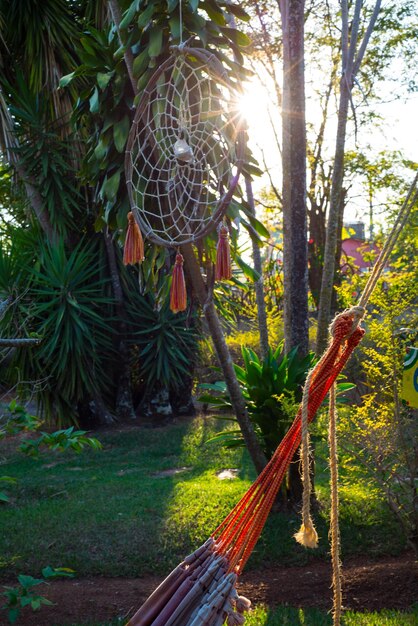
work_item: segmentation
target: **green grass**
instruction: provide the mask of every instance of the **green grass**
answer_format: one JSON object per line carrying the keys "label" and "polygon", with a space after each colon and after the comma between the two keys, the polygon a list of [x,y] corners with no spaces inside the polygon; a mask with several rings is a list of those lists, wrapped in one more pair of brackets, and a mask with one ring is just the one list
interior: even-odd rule
{"label": "green grass", "polygon": [[[330,614],[324,612],[316,609],[296,609],[288,607],[282,607],[275,609],[271,609],[263,607],[259,607],[250,614],[246,620],[246,626],[332,626],[332,619]],[[342,626],[414,626],[417,622],[418,610],[413,610],[409,612],[387,611],[369,613],[349,612],[345,613],[342,619]]]}
{"label": "green grass", "polygon": [[[0,575],[3,580],[17,573],[38,574],[45,565],[71,567],[78,575],[139,576],[150,573],[165,574],[210,535],[249,486],[254,477],[251,464],[244,450],[229,451],[214,445],[205,445],[205,441],[221,426],[219,420],[197,419],[163,429],[136,429],[118,432],[106,431],[98,435],[105,447],[101,452],[86,451],[79,455],[48,453],[38,461],[26,458],[12,450],[0,451],[2,462],[0,474],[18,477],[18,485],[10,488],[11,502],[0,507],[0,554],[2,559]],[[360,552],[376,555],[399,552],[406,546],[402,534],[393,521],[386,506],[365,482],[343,483],[341,517],[343,554]],[[327,523],[328,493],[326,463],[319,458],[317,465],[317,486],[323,508],[317,518],[317,527],[321,540],[319,549],[312,554],[296,544],[292,537],[300,523],[299,517],[273,513],[248,565],[254,568],[269,561],[278,561],[285,565],[302,564],[313,558],[328,558]],[[238,480],[219,480],[215,472],[225,468],[240,468]],[[156,472],[183,467],[188,468],[181,473],[157,477]]]}
{"label": "green grass", "polygon": [[[315,609],[296,609],[288,607],[280,607],[275,609],[271,609],[261,606],[247,614],[245,622],[246,626],[332,626],[332,618],[328,613]],[[395,611],[387,611],[368,613],[353,612],[349,611],[344,614],[342,620],[342,626],[415,626],[418,622],[418,607],[416,607],[407,612]],[[81,624],[75,624],[72,626],[123,626],[124,622],[121,620],[114,620],[106,624],[101,624],[89,622]]]}

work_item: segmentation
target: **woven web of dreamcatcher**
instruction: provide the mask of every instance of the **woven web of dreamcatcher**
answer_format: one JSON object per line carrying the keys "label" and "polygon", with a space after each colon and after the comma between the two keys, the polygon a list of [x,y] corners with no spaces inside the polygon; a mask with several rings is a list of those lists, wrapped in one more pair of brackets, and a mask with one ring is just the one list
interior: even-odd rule
{"label": "woven web of dreamcatcher", "polygon": [[175,246],[197,240],[214,228],[223,216],[238,181],[243,148],[240,116],[237,112],[236,92],[228,81],[221,64],[208,52],[184,47],[171,56],[153,75],[139,103],[128,141],[126,156],[126,175],[131,206],[145,236],[162,245]]}

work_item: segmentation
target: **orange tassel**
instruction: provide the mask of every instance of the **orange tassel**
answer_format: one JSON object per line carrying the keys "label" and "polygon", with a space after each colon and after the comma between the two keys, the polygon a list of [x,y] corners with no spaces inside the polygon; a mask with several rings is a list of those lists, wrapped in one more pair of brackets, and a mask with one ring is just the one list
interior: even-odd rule
{"label": "orange tassel", "polygon": [[232,271],[230,254],[229,233],[226,226],[222,225],[219,231],[219,236],[217,248],[215,275],[216,280],[229,280],[232,276]]}
{"label": "orange tassel", "polygon": [[124,248],[123,263],[126,265],[140,263],[144,260],[144,244],[141,232],[132,212],[128,212],[128,226]]}
{"label": "orange tassel", "polygon": [[177,313],[186,309],[187,305],[187,297],[185,281],[183,269],[183,256],[179,253],[177,253],[172,275],[172,281],[170,293],[170,308],[173,313]]}

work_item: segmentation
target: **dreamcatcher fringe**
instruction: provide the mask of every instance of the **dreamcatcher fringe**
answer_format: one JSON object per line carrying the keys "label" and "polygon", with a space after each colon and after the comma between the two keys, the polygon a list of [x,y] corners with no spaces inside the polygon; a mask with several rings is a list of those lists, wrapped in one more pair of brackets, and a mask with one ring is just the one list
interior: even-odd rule
{"label": "dreamcatcher fringe", "polygon": [[229,280],[232,276],[232,272],[230,252],[229,235],[227,227],[222,225],[219,231],[219,235],[217,247],[217,251],[215,275],[216,280]]}
{"label": "dreamcatcher fringe", "polygon": [[184,273],[183,268],[183,256],[179,253],[177,253],[172,275],[172,281],[170,293],[170,308],[173,313],[177,313],[185,310],[187,306],[187,297]]}
{"label": "dreamcatcher fringe", "polygon": [[124,248],[123,263],[126,265],[140,263],[144,260],[144,244],[141,232],[132,212],[128,212],[128,226]]}

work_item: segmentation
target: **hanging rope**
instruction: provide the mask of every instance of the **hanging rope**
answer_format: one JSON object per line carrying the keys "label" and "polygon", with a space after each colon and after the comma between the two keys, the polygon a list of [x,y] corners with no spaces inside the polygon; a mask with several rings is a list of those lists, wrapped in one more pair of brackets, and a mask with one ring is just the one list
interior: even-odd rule
{"label": "hanging rope", "polygon": [[329,432],[328,437],[330,454],[331,492],[330,534],[331,542],[331,549],[332,569],[333,575],[332,579],[333,595],[333,620],[334,626],[340,626],[342,605],[341,570],[340,547],[339,516],[338,475],[337,440],[337,436],[336,421],[337,417],[336,406],[336,384],[334,382],[330,389],[329,410]]}
{"label": "hanging rope", "polygon": [[359,306],[366,307],[372,293],[387,263],[387,261],[401,233],[407,222],[412,211],[418,200],[418,191],[416,188],[418,181],[418,173],[417,173],[410,187],[406,198],[400,210],[393,226],[382,250],[376,262],[373,267],[372,271],[359,301]]}
{"label": "hanging rope", "polygon": [[[342,609],[341,568],[338,510],[338,472],[335,393],[335,388],[330,394],[329,426],[331,505],[330,533],[331,537],[331,553],[333,576],[333,591],[334,599],[333,604],[334,626],[339,626]],[[416,188],[418,181],[418,172],[411,185],[393,226],[378,258],[372,269],[358,304],[347,311],[352,317],[353,321],[352,332],[354,333],[365,314],[367,304],[385,268],[390,255],[418,200],[418,192]],[[302,524],[300,529],[295,535],[295,539],[304,546],[313,548],[317,546],[317,534],[313,524],[310,512],[310,503],[311,491],[309,461],[309,436],[307,414],[307,406],[311,378],[313,370],[308,373],[303,392],[301,418],[302,435],[301,454],[303,485],[302,508]],[[340,316],[337,316],[330,326],[330,336],[334,335],[336,324]],[[325,355],[319,361],[316,367],[320,365]]]}
{"label": "hanging rope", "polygon": [[313,523],[310,512],[311,483],[310,474],[310,452],[308,422],[308,408],[309,390],[311,386],[311,381],[314,370],[312,368],[307,377],[303,392],[301,415],[301,424],[302,434],[301,449],[303,490],[302,499],[302,524],[300,530],[293,536],[299,543],[307,547],[314,548],[318,547],[318,535]]}

